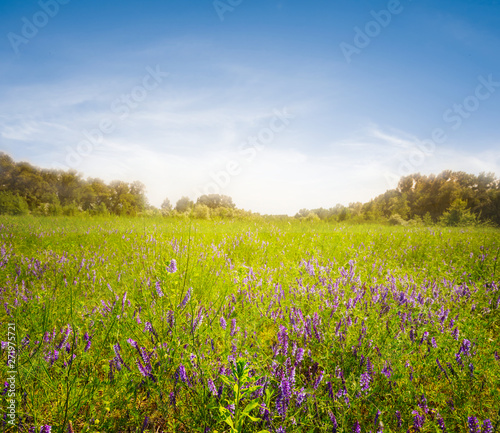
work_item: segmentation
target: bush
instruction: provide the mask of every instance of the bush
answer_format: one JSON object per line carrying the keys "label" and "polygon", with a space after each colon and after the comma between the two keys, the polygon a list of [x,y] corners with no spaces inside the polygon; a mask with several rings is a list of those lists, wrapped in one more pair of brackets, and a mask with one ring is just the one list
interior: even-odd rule
{"label": "bush", "polygon": [[468,208],[467,210],[467,205],[466,201],[460,199],[456,199],[451,205],[449,209],[442,215],[440,219],[440,223],[446,226],[459,227],[469,226],[473,226],[477,224],[477,219],[476,215],[472,214]]}
{"label": "bush", "polygon": [[207,205],[200,204],[196,204],[193,209],[192,212],[192,217],[198,219],[203,219],[205,220],[210,219],[210,210]]}
{"label": "bush", "polygon": [[403,226],[408,224],[407,223],[399,214],[394,214],[392,215],[391,215],[388,221],[390,225],[399,225]]}
{"label": "bush", "polygon": [[316,213],[310,212],[309,213],[306,217],[304,217],[300,219],[306,221],[311,222],[316,222],[320,221],[320,218]]}
{"label": "bush", "polygon": [[89,210],[90,215],[95,216],[105,216],[109,215],[109,212],[104,202],[101,202],[98,206]]}
{"label": "bush", "polygon": [[63,215],[68,216],[74,216],[82,212],[82,209],[80,208],[73,202],[73,203],[67,205],[62,208],[62,211]]}
{"label": "bush", "polygon": [[0,192],[0,214],[15,215],[25,215],[29,213],[29,208],[27,203],[25,199],[16,194],[14,194],[8,191]]}

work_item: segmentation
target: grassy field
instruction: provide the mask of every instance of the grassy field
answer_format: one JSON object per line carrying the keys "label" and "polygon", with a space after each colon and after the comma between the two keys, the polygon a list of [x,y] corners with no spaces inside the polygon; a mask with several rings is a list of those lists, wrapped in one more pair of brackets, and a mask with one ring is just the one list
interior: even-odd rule
{"label": "grassy field", "polygon": [[[498,427],[500,403],[500,266],[496,265],[500,247],[500,231],[493,229],[453,229],[434,227],[345,226],[325,223],[226,221],[184,221],[169,219],[0,218],[1,363],[4,386],[2,397],[3,431],[82,432],[407,432],[492,432]],[[15,412],[15,428],[9,414]]]}

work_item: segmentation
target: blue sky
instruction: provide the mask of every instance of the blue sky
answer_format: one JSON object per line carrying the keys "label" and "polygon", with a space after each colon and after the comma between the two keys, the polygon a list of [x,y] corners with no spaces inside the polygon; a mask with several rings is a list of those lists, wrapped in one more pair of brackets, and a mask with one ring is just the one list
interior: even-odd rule
{"label": "blue sky", "polygon": [[263,213],[295,213],[301,208],[315,208],[368,200],[396,185],[399,176],[415,172],[428,174],[450,169],[471,172],[492,171],[500,176],[500,1],[456,1],[392,0],[388,1],[264,0],[151,0],[135,1],[77,0],[17,1],[3,0],[0,6],[0,149],[15,158],[48,168],[75,169],[86,177],[143,181],[152,204],[159,206],[166,196],[173,202],[185,195],[192,197],[213,192],[230,195],[239,207]]}

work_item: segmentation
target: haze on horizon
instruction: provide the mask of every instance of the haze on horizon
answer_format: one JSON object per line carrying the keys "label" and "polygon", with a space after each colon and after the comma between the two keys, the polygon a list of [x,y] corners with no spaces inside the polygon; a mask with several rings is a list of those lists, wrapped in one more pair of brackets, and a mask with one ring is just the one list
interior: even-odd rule
{"label": "haze on horizon", "polygon": [[399,177],[416,172],[430,174],[449,169],[477,174],[484,171],[500,174],[500,56],[500,1],[405,0],[361,1],[235,0],[202,1],[193,6],[184,0],[106,1],[45,0],[20,2],[5,0],[0,5],[0,147],[17,161],[25,160],[39,167],[75,169],[86,177],[144,182],[151,204],[159,207],[166,196],[174,203],[185,194],[193,199],[202,194],[214,192],[231,196],[238,207],[262,213],[294,214],[301,208],[331,207],[337,203],[364,202],[395,186]]}

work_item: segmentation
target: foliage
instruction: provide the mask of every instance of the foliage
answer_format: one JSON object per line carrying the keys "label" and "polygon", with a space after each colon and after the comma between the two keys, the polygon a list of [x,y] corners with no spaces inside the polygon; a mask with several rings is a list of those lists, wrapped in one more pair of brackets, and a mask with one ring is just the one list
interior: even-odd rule
{"label": "foliage", "polygon": [[[3,427],[8,432],[50,425],[53,431],[67,432],[70,420],[76,433],[125,431],[228,432],[228,420],[246,432],[340,432],[380,430],[387,432],[428,431],[467,431],[470,423],[498,422],[500,359],[500,266],[500,231],[491,228],[351,225],[281,219],[201,220],[162,217],[147,219],[108,217],[75,217],[3,216],[0,225],[0,279],[1,323],[15,323],[18,368],[16,377],[17,415],[24,428]],[[1,344],[0,361],[6,365],[9,349]],[[7,408],[5,392],[0,398]]]}
{"label": "foliage", "polygon": [[197,204],[207,205],[206,206],[211,209],[224,208],[232,209],[235,208],[235,204],[233,202],[231,197],[225,195],[215,194],[209,194],[200,196],[197,200]]}
{"label": "foliage", "polygon": [[29,210],[27,202],[23,198],[18,195],[8,191],[0,191],[0,214],[15,215],[23,215],[27,214]]}
{"label": "foliage", "polygon": [[406,225],[407,223],[398,213],[391,215],[388,221],[390,225]]}
{"label": "foliage", "polygon": [[192,216],[196,219],[204,219],[206,220],[210,218],[210,211],[209,207],[203,204],[201,204],[197,203],[192,210]]}
{"label": "foliage", "polygon": [[175,208],[176,211],[180,213],[184,213],[188,211],[194,207],[194,202],[187,197],[185,196],[183,197],[177,201]]}
{"label": "foliage", "polygon": [[450,226],[454,227],[461,226],[472,226],[477,223],[477,219],[475,215],[474,216],[468,208],[467,210],[467,204],[464,200],[456,199],[451,205],[449,209],[442,215],[440,219],[440,223],[446,226]]}
{"label": "foliage", "polygon": [[[225,423],[230,426],[230,433],[242,433],[244,424],[247,419],[254,422],[262,420],[249,414],[255,409],[261,407],[257,399],[252,399],[252,394],[261,389],[262,385],[252,385],[253,381],[250,377],[248,368],[244,359],[239,359],[231,368],[232,376],[221,376],[221,380],[227,385],[232,392],[233,397],[227,401],[227,407],[220,405],[219,410]],[[241,409],[241,402],[247,401],[245,407]],[[266,430],[262,430],[258,433],[270,433]],[[234,407],[234,413],[228,407]]]}
{"label": "foliage", "polygon": [[[0,193],[11,193],[13,197],[18,196],[22,199],[20,203],[21,213],[25,213],[29,210],[36,215],[75,215],[85,212],[92,215],[102,215],[109,212],[119,215],[133,216],[137,215],[147,207],[144,184],[137,182],[128,183],[120,181],[114,181],[108,185],[99,179],[89,179],[85,180],[75,171],[50,170],[37,168],[25,162],[16,163],[8,156],[0,151]],[[0,214],[7,214],[12,213],[0,207]],[[23,203],[27,203],[27,207]]]}
{"label": "foliage", "polygon": [[[354,222],[379,222],[388,221],[392,216],[397,214],[403,221],[413,220],[417,221],[421,218],[424,225],[430,226],[436,221],[440,220],[451,207],[456,200],[467,203],[466,208],[469,212],[470,217],[467,224],[471,224],[473,219],[482,223],[490,221],[496,225],[500,225],[500,182],[492,173],[476,175],[447,170],[437,175],[424,176],[417,173],[401,178],[396,189],[389,190],[367,203],[352,203],[347,206],[337,205],[329,209],[315,209],[311,210],[323,221]],[[301,218],[307,216],[310,211],[306,209],[301,209],[295,218]],[[457,224],[451,216],[450,224]],[[450,218],[448,213],[444,221]]]}

